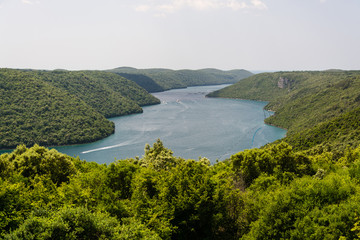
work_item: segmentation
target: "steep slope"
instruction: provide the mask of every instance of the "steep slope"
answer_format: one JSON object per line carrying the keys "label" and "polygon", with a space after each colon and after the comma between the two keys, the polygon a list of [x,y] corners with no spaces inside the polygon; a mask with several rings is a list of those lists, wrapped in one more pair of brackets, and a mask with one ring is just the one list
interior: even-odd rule
{"label": "steep slope", "polygon": [[333,151],[338,150],[343,151],[349,146],[354,148],[360,145],[360,108],[357,108],[351,111],[340,115],[340,116],[333,118],[328,121],[322,122],[311,128],[288,136],[284,140],[294,146],[295,146],[295,150],[305,150],[310,149],[316,146],[321,145],[328,151]]}
{"label": "steep slope", "polygon": [[117,74],[104,72],[105,71],[86,71],[86,74],[98,79],[106,84],[109,88],[125,97],[134,101],[139,105],[142,106],[157,104],[161,103],[159,100],[150,94],[144,89],[134,82],[122,77]]}
{"label": "steep slope", "polygon": [[32,145],[36,143],[47,146],[54,145],[72,144],[90,142],[106,137],[114,132],[114,124],[107,119],[79,98],[66,91],[55,87],[41,79],[40,77],[32,72],[27,72],[16,70],[4,69],[0,69],[0,148],[12,148],[19,144]]}
{"label": "steep slope", "polygon": [[252,73],[248,71],[244,70],[237,70],[225,71],[214,69],[188,70],[181,70],[159,69],[138,69],[126,67],[120,67],[109,71],[121,74],[127,73],[128,74],[140,74],[148,76],[152,79],[165,90],[176,88],[184,88],[190,86],[208,85],[221,84],[234,83],[240,80],[252,75]]}

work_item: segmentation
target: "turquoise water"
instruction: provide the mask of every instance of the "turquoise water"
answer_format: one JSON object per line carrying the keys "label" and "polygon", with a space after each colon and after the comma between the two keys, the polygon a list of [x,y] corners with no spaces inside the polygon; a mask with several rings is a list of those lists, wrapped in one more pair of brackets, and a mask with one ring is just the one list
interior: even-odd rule
{"label": "turquoise water", "polygon": [[78,156],[83,159],[100,163],[110,163],[117,159],[132,158],[136,156],[141,157],[144,153],[144,148],[146,143],[152,144],[159,138],[163,141],[164,145],[172,150],[175,156],[186,158],[197,159],[201,156],[209,158],[212,163],[217,160],[223,160],[242,150],[261,146],[286,136],[285,130],[264,124],[264,118],[270,116],[270,112],[262,110],[267,102],[262,102],[242,100],[210,98],[205,98],[206,94],[226,86],[219,85],[215,86],[203,86],[172,90],[153,94],[163,102],[159,105],[144,107],[144,113],[110,119],[116,126],[114,134],[102,140],[89,144],[61,147],[56,147],[57,150],[72,156]]}

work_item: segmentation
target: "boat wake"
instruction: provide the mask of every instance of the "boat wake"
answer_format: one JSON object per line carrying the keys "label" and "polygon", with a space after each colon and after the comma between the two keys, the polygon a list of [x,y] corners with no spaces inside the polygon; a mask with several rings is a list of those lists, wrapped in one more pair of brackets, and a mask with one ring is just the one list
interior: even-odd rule
{"label": "boat wake", "polygon": [[103,148],[98,148],[94,149],[81,152],[83,154],[85,154],[93,152],[105,150],[114,148],[128,145],[132,142],[130,141],[126,141],[128,142],[125,142],[118,144],[110,146],[102,147]]}

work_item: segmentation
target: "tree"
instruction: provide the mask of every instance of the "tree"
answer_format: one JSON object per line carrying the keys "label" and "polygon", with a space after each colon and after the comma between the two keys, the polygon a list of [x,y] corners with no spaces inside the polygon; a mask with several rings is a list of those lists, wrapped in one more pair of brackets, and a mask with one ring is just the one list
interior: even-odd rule
{"label": "tree", "polygon": [[280,178],[286,181],[293,176],[301,176],[304,174],[313,174],[314,172],[311,166],[311,162],[309,158],[302,154],[293,152],[292,147],[284,142],[275,145],[271,145],[262,149],[253,149],[244,151],[231,156],[231,161],[233,165],[233,168],[246,184],[248,186],[258,177],[263,173],[270,174],[268,175],[276,174]]}
{"label": "tree", "polygon": [[62,183],[68,181],[70,176],[76,173],[76,169],[74,163],[75,159],[72,158],[64,154],[59,153],[55,149],[49,150],[43,147],[36,145],[28,149],[23,145],[18,147],[15,151],[7,156],[8,160],[13,164],[16,170],[22,175],[27,178],[33,178],[38,175],[45,175],[49,177],[53,182],[59,186]]}
{"label": "tree", "polygon": [[156,144],[155,142],[151,148],[149,144],[146,144],[145,149],[145,153],[144,158],[140,160],[140,165],[146,167],[152,168],[158,171],[163,170],[169,170],[169,169],[174,167],[179,163],[182,161],[182,160],[173,156],[173,152],[165,147],[160,139],[157,139]]}

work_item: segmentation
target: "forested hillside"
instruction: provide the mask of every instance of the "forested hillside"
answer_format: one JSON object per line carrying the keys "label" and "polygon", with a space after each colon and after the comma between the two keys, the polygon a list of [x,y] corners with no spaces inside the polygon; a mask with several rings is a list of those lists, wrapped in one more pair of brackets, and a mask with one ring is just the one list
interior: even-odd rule
{"label": "forested hillside", "polygon": [[[228,84],[237,82],[242,79],[243,79],[252,75],[252,73],[248,71],[244,70],[236,70],[224,71],[216,69],[187,70],[154,69],[138,69],[126,67],[120,67],[109,71],[116,73],[123,74],[139,74],[144,75],[149,77],[159,85],[165,90],[177,88],[184,88],[190,86],[210,85],[221,84]],[[150,80],[148,84],[153,84]],[[146,89],[146,87],[142,86]]]}
{"label": "forested hillside", "polygon": [[346,156],[336,160],[329,152],[315,155],[308,155],[294,151],[286,142],[260,149],[247,150],[234,155],[228,160],[211,166],[208,159],[188,160],[177,157],[158,140],[152,147],[147,144],[143,158],[117,161],[107,166],[79,160],[36,145],[31,148],[19,146],[14,152],[0,155],[0,237],[8,239],[217,239],[354,239],[360,236],[360,148],[348,150]]}
{"label": "forested hillside", "polygon": [[265,120],[265,122],[274,125],[288,129],[287,138],[283,139],[295,145],[293,146],[300,149],[307,149],[315,146],[319,144],[325,144],[328,146],[340,147],[343,151],[346,145],[356,146],[360,139],[357,125],[360,119],[357,109],[360,107],[360,71],[325,71],[323,72],[284,72],[259,74],[246,79],[233,85],[208,95],[211,97],[225,97],[245,99],[264,100],[270,102],[265,108],[275,111],[274,115]]}
{"label": "forested hillside", "polygon": [[35,75],[57,87],[61,88],[69,92],[69,93],[77,96],[100,113],[106,117],[110,117],[142,112],[141,106],[159,103],[159,100],[149,94],[135,83],[116,74],[99,71],[53,71],[51,72],[34,72]]}
{"label": "forested hillside", "polygon": [[32,145],[36,143],[48,146],[91,142],[106,137],[114,132],[114,125],[104,117],[118,116],[142,111],[140,105],[145,105],[159,103],[159,100],[154,97],[133,82],[112,73],[91,71],[72,72],[68,71],[29,71],[6,69],[0,69],[0,148],[13,148],[20,144]]}

